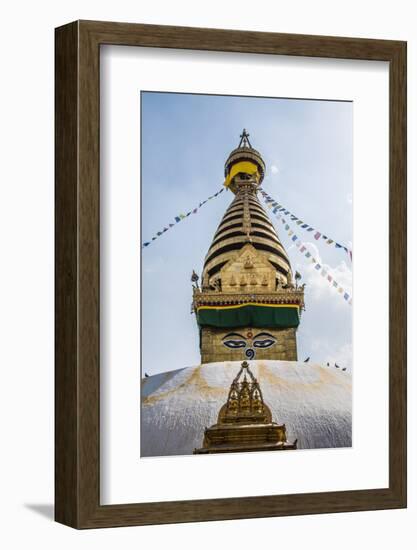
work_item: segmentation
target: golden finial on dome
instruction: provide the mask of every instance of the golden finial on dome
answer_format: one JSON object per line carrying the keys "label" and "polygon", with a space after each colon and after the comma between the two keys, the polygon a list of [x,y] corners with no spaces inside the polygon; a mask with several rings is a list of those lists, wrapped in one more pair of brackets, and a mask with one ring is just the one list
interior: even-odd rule
{"label": "golden finial on dome", "polygon": [[259,152],[253,148],[249,140],[249,134],[246,129],[243,129],[238,147],[231,152],[225,164],[225,180],[224,185],[235,193],[239,190],[238,178],[242,184],[252,184],[255,188],[259,186],[264,177],[265,169],[265,164]]}

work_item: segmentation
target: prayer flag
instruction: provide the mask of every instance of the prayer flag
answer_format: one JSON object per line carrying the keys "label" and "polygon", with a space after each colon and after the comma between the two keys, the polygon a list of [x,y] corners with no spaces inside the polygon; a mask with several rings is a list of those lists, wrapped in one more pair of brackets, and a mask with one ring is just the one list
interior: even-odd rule
{"label": "prayer flag", "polygon": [[[269,195],[263,190],[259,189],[260,193],[265,199],[266,203],[272,203],[272,207],[270,204],[269,206],[274,208],[273,213],[282,212],[286,215],[289,215],[291,220],[305,230],[310,232],[314,231],[314,238],[317,240],[322,239],[328,244],[334,243],[336,248],[343,248],[347,254],[349,254],[351,261],[352,259],[352,251],[348,248],[341,244],[336,242],[330,238],[313,227],[304,222],[294,214],[289,211],[286,207],[279,204]],[[285,225],[285,229],[288,231],[290,227],[286,224],[286,220],[282,220]],[[282,219],[281,218],[277,216],[278,219]]]}

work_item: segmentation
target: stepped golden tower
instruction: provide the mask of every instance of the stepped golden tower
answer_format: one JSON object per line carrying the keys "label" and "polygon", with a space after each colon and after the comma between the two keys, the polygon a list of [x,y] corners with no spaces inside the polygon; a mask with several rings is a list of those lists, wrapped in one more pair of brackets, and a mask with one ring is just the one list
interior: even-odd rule
{"label": "stepped golden tower", "polygon": [[289,259],[275,229],[256,195],[264,177],[266,168],[260,153],[251,147],[248,133],[243,129],[238,147],[231,152],[225,163],[225,185],[235,196],[219,225],[205,259],[200,288],[197,275],[193,274],[193,305],[200,331],[201,363],[240,360],[243,355],[248,359],[297,360],[296,332],[304,304],[304,290],[294,279]]}

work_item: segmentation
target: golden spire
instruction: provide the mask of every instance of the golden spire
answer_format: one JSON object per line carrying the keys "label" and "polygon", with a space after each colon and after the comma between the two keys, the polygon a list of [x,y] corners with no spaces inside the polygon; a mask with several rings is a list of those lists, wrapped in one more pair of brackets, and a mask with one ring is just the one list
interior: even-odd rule
{"label": "golden spire", "polygon": [[226,402],[219,411],[217,423],[204,431],[203,446],[198,449],[194,449],[194,454],[225,453],[231,452],[285,450],[296,449],[297,440],[290,444],[287,440],[285,424],[280,425],[272,421],[272,416],[269,407],[264,403],[261,389],[247,362],[243,360],[240,370],[232,382]]}
{"label": "golden spire", "polygon": [[255,189],[260,185],[264,177],[265,169],[265,164],[259,152],[252,147],[249,139],[249,135],[245,129],[243,129],[238,147],[231,152],[225,163],[225,186],[236,194],[239,189],[243,187],[247,187]]}
{"label": "golden spire", "polygon": [[242,422],[251,422],[260,423],[271,422],[271,414],[269,408],[264,404],[261,390],[258,382],[250,369],[247,361],[243,361],[240,370],[231,385],[226,403],[220,411],[218,421],[219,423]]}

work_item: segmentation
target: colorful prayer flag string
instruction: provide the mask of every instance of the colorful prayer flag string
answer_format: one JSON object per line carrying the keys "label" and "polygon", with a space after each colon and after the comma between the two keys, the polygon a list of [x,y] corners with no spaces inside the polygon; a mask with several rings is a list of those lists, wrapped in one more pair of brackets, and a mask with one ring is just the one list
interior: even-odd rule
{"label": "colorful prayer flag string", "polygon": [[275,213],[275,217],[284,224],[284,228],[288,235],[294,243],[299,252],[314,265],[314,267],[327,282],[340,293],[346,302],[350,305],[352,305],[352,296],[329,274],[327,269],[322,266],[307,249],[305,245],[294,232],[286,219],[280,213]]}
{"label": "colorful prayer flag string", "polygon": [[143,243],[141,247],[142,249],[148,247],[154,241],[164,234],[166,232],[184,219],[188,217],[192,214],[196,214],[199,209],[210,200],[216,197],[225,190],[222,187],[219,191],[202,202],[200,202],[198,206],[185,214],[181,213],[174,217],[174,223],[170,223],[165,227],[161,230],[156,233],[154,237],[148,241]]}
{"label": "colorful prayer flag string", "polygon": [[339,243],[334,240],[330,238],[325,234],[306,223],[293,214],[284,206],[280,204],[276,201],[267,193],[262,189],[262,188],[258,188],[265,201],[268,207],[271,208],[274,214],[281,213],[281,215],[288,215],[292,221],[299,225],[303,229],[309,232],[314,232],[313,236],[315,240],[324,240],[327,245],[334,245],[335,248],[342,249],[347,253],[351,261],[353,253],[351,249],[344,245]]}

